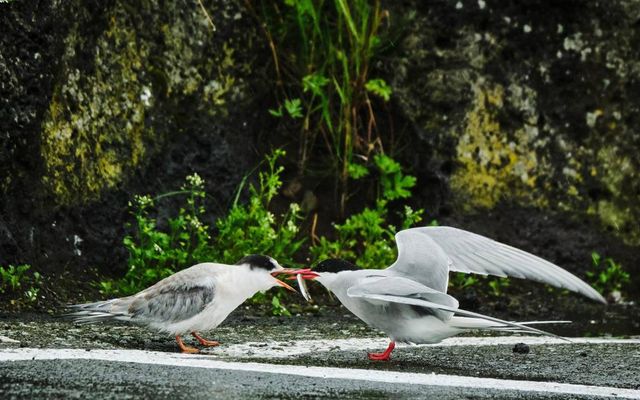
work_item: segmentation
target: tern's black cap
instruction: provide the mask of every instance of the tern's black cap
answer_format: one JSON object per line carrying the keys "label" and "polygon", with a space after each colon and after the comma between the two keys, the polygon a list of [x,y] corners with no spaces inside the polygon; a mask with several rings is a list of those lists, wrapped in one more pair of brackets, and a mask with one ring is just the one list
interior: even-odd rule
{"label": "tern's black cap", "polygon": [[328,272],[335,273],[343,271],[354,270],[360,270],[361,268],[354,264],[348,261],[341,259],[328,259],[322,261],[313,268],[313,272]]}
{"label": "tern's black cap", "polygon": [[262,255],[252,254],[254,255],[249,255],[244,257],[237,262],[236,265],[240,265],[245,264],[250,266],[251,270],[257,268],[264,269],[268,271],[272,271],[278,267],[274,260],[270,257]]}

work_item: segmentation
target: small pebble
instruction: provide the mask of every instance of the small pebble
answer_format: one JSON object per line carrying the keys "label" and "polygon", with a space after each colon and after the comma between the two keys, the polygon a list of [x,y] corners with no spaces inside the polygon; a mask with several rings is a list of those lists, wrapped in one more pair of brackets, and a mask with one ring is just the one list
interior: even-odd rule
{"label": "small pebble", "polygon": [[528,345],[524,343],[518,343],[513,347],[513,351],[514,353],[523,354],[528,354],[530,351],[530,349]]}

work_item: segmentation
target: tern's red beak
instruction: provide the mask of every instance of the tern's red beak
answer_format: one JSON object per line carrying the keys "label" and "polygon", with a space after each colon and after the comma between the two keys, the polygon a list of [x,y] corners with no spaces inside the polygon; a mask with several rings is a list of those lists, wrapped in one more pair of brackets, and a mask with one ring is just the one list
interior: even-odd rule
{"label": "tern's red beak", "polygon": [[306,269],[302,269],[292,270],[288,273],[293,276],[291,276],[286,279],[293,280],[297,279],[297,275],[301,275],[304,280],[312,280],[320,276],[319,274],[314,272],[311,269],[307,268]]}
{"label": "tern's red beak", "polygon": [[282,274],[291,275],[295,275],[295,271],[297,271],[298,270],[286,269],[275,271],[270,273],[275,279],[277,283],[287,289],[296,293],[298,292],[292,287],[286,283],[275,277]]}

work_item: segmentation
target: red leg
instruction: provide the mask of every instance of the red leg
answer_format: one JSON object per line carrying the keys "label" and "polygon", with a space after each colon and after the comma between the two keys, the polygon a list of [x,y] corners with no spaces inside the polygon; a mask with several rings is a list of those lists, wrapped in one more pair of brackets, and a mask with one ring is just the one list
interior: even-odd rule
{"label": "red leg", "polygon": [[204,338],[200,336],[194,331],[195,332],[191,332],[192,336],[197,340],[198,340],[200,344],[204,346],[211,347],[218,346],[220,343],[217,341],[212,341],[205,339]]}
{"label": "red leg", "polygon": [[191,354],[199,353],[198,349],[193,347],[187,346],[184,344],[180,336],[181,335],[176,335],[176,337],[175,338],[180,349],[182,353],[193,353]]}
{"label": "red leg", "polygon": [[395,342],[391,341],[388,346],[386,350],[382,353],[368,353],[368,357],[370,360],[379,361],[388,361],[390,360],[390,356],[395,347]]}

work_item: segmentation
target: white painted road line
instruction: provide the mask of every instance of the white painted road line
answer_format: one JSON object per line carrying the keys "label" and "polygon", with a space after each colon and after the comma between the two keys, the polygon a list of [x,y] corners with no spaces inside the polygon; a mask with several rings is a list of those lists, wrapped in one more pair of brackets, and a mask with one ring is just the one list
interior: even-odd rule
{"label": "white painted road line", "polygon": [[[225,346],[211,349],[204,349],[204,354],[245,359],[257,358],[285,358],[289,357],[334,350],[347,351],[358,351],[382,349],[386,348],[388,344],[388,339],[378,338],[354,338],[352,339],[273,341],[263,342],[248,342],[237,344],[225,344]],[[598,344],[631,344],[640,345],[640,339],[576,338],[570,338],[571,343],[555,338],[535,336],[498,336],[496,337],[456,337],[447,339],[435,345],[418,345],[422,347],[481,346],[504,345],[512,345],[523,342],[532,345]],[[415,346],[398,344],[398,348]]]}
{"label": "white painted road line", "polygon": [[301,376],[325,379],[340,379],[416,385],[509,391],[531,392],[609,397],[635,399],[640,399],[640,390],[548,382],[469,377],[450,375],[410,373],[359,369],[311,367],[248,362],[249,363],[219,361],[206,356],[133,350],[94,350],[88,351],[81,349],[40,349],[20,348],[0,350],[0,362],[6,362],[26,360],[43,360],[74,359],[95,360],[201,368]]}

